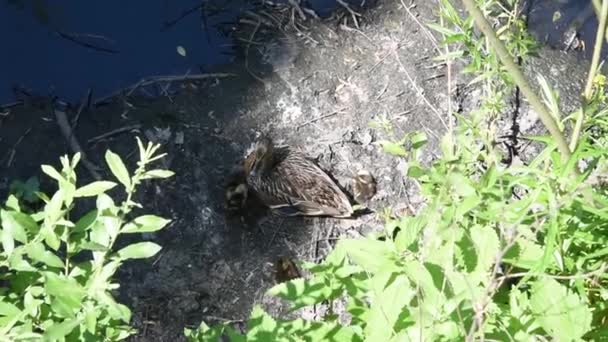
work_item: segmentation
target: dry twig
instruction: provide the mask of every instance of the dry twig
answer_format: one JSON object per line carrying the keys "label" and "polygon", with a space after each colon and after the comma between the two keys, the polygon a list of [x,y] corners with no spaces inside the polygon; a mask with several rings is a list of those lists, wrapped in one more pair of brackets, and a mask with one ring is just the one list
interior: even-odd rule
{"label": "dry twig", "polygon": [[118,128],[102,134],[92,138],[87,141],[88,144],[91,144],[107,138],[111,136],[123,133],[134,129],[138,129],[141,128],[141,124],[136,124],[132,125]]}
{"label": "dry twig", "polygon": [[437,117],[445,128],[448,129],[447,125],[443,119],[441,114],[436,107],[431,104],[424,94],[423,89],[419,88],[415,81],[412,79],[407,70],[401,61],[398,54],[395,49],[394,54],[395,58],[401,68],[405,74],[408,80],[418,95],[432,111]]}
{"label": "dry twig", "polygon": [[16,148],[29,133],[32,129],[30,126],[22,135],[21,135],[10,150],[8,160],[6,166],[8,169],[12,164],[12,162],[16,153]]}
{"label": "dry twig", "polygon": [[80,153],[82,162],[88,171],[95,180],[99,180],[102,178],[97,171],[99,168],[92,163],[87,159],[85,154],[78,141],[74,135],[72,129],[69,124],[66,114],[62,111],[57,109],[53,109],[54,114],[57,122],[64,137],[68,143],[73,153]]}
{"label": "dry twig", "polygon": [[[54,32],[61,37],[84,47],[94,50],[102,52],[111,53],[118,53],[120,51],[104,47],[97,46],[87,42],[80,40],[82,36],[98,38],[103,36],[95,35],[84,35],[73,33],[68,33],[60,31]],[[106,41],[112,41],[104,37],[103,37]]]}
{"label": "dry twig", "polygon": [[76,114],[74,118],[72,119],[71,126],[73,130],[75,130],[78,124],[78,122],[79,118],[85,107],[87,108],[90,106],[92,93],[92,89],[90,88],[89,88],[84,98],[82,99]]}
{"label": "dry twig", "polygon": [[208,74],[178,75],[162,76],[156,76],[144,78],[132,85],[114,92],[95,101],[94,104],[96,106],[124,93],[129,96],[138,88],[162,82],[182,82],[207,79],[212,78],[219,78],[232,77],[237,75],[230,73],[210,73]]}
{"label": "dry twig", "polygon": [[338,114],[342,114],[345,113],[343,108],[340,110],[334,111],[330,113],[326,114],[316,118],[311,119],[298,125],[296,128],[296,130],[302,127],[306,126],[310,124],[326,118],[331,117]]}

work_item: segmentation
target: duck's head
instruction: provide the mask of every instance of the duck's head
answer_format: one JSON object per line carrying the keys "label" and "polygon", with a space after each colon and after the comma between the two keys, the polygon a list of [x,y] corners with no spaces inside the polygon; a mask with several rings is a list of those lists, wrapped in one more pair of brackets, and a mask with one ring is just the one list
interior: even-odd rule
{"label": "duck's head", "polygon": [[271,138],[264,136],[257,140],[255,144],[254,151],[252,152],[249,169],[249,177],[257,177],[263,174],[271,165],[274,147]]}

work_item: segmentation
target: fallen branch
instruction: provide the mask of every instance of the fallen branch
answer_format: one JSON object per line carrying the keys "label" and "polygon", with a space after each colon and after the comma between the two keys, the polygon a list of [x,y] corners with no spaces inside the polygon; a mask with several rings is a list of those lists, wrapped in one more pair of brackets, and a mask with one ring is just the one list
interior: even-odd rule
{"label": "fallen branch", "polygon": [[54,32],[63,38],[73,42],[84,47],[94,50],[102,52],[111,53],[119,53],[119,51],[113,49],[97,46],[87,42],[81,41],[78,34],[67,33],[60,31],[56,31]]}
{"label": "fallen branch", "polygon": [[182,11],[182,12],[179,16],[172,20],[165,21],[161,30],[161,32],[165,31],[173,26],[186,17],[195,12],[202,9],[205,4],[203,1],[202,3],[195,6],[189,9]]}
{"label": "fallen branch", "polygon": [[141,128],[141,124],[134,124],[136,125],[132,125],[119,128],[110,131],[97,136],[92,138],[87,141],[88,145],[99,141],[114,135],[120,134],[134,129],[138,129]]}
{"label": "fallen branch", "polygon": [[25,132],[25,133],[20,136],[11,149],[9,153],[8,160],[6,164],[7,169],[11,166],[15,156],[17,147],[30,132],[32,129],[30,126]]}
{"label": "fallen branch", "polygon": [[93,89],[89,88],[84,98],[82,99],[76,114],[74,118],[72,119],[71,126],[74,131],[76,127],[77,127],[79,118],[85,107],[89,108],[91,102],[92,90]]}
{"label": "fallen branch", "polygon": [[237,75],[230,73],[210,73],[208,74],[180,75],[162,76],[155,76],[142,79],[136,83],[132,85],[114,92],[95,101],[94,104],[96,106],[122,94],[127,93],[126,95],[129,96],[138,88],[157,83],[162,82],[183,82],[195,80],[200,80],[212,78],[218,78],[233,77]]}
{"label": "fallen branch", "polygon": [[99,173],[95,170],[100,169],[92,163],[87,159],[85,154],[78,141],[74,135],[72,129],[69,124],[66,114],[62,111],[57,109],[53,109],[54,114],[57,122],[64,137],[68,143],[73,153],[80,153],[82,162],[88,171],[95,180],[101,180]]}
{"label": "fallen branch", "polygon": [[338,111],[334,111],[325,115],[319,116],[321,117],[314,118],[300,124],[295,128],[298,129],[305,126],[318,121],[335,115],[344,113],[344,110],[340,110]]}

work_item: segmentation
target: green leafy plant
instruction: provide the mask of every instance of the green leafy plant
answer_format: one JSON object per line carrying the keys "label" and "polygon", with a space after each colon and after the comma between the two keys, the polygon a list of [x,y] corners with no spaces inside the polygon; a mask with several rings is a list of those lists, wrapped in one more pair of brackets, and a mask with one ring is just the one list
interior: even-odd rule
{"label": "green leafy plant", "polygon": [[[516,1],[500,2],[491,0],[463,1],[472,16],[462,19],[449,1],[441,1],[442,25],[433,25],[453,49],[441,58],[446,60],[460,58],[469,64],[465,72],[475,73],[474,83],[481,83],[486,100],[478,110],[468,115],[457,115],[458,124],[440,140],[441,157],[426,167],[420,157],[427,140],[423,133],[412,133],[400,140],[379,142],[385,153],[407,160],[407,176],[416,182],[426,202],[415,216],[386,216],[383,229],[363,239],[342,239],[321,264],[302,263],[313,276],[282,283],[270,289],[269,293],[288,300],[293,310],[328,303],[328,314],[317,321],[275,319],[256,306],[247,324],[247,333],[239,334],[229,323],[209,327],[204,322],[197,329],[185,331],[189,341],[215,340],[224,334],[234,341],[421,341],[495,340],[500,341],[561,340],[602,340],[608,338],[608,205],[608,147],[604,132],[608,129],[605,78],[596,74],[597,60],[592,63],[589,79],[593,81],[585,93],[583,108],[563,119],[559,112],[559,96],[543,78],[539,78],[543,100],[534,93],[509,55],[523,57],[532,51],[532,44],[515,14]],[[551,135],[525,138],[541,143],[541,151],[524,164],[505,165],[503,153],[495,147],[494,117],[505,107],[505,96],[516,84],[533,103]],[[346,313],[337,313],[331,310],[335,301],[346,302]],[[570,147],[565,141],[565,128],[575,128]],[[473,23],[481,27],[488,40],[474,32]],[[490,16],[496,24],[493,32],[484,15]],[[604,1],[603,13],[608,13],[608,2]]]}
{"label": "green leafy plant", "polygon": [[12,182],[9,187],[9,192],[15,196],[19,199],[29,204],[34,204],[39,203],[40,199],[36,194],[39,190],[39,182],[38,177],[34,176],[29,178],[24,182],[20,180],[16,180]]}
{"label": "green leafy plant", "polygon": [[[158,231],[168,224],[168,220],[152,215],[143,215],[131,219],[132,209],[142,206],[132,200],[135,190],[143,180],[169,177],[174,173],[164,170],[147,170],[150,163],[164,156],[156,154],[159,145],[148,144],[145,148],[137,138],[140,157],[137,168],[133,174],[129,172],[118,155],[110,151],[105,154],[106,162],[124,190],[125,199],[118,205],[106,192],[119,184],[108,181],[98,181],[78,187],[75,169],[81,159],[78,153],[71,160],[66,156],[61,157],[61,172],[49,165],[42,165],[43,172],[57,182],[59,188],[50,198],[40,193],[45,203],[43,210],[30,214],[22,211],[18,198],[11,195],[0,212],[1,228],[0,237],[2,248],[0,252],[0,266],[3,271],[0,279],[0,341],[46,340],[100,340],[111,341],[124,339],[134,332],[129,326],[131,312],[129,308],[115,301],[112,292],[120,286],[112,280],[115,272],[126,260],[152,257],[162,248],[153,242],[137,242],[114,252],[113,247],[118,237],[123,234]],[[96,197],[96,208],[76,220],[70,215],[79,199]]]}

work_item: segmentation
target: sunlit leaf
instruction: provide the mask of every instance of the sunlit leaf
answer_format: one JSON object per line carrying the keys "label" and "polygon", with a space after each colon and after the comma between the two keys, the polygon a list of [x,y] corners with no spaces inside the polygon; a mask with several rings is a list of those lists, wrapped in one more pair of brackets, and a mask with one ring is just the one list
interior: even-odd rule
{"label": "sunlit leaf", "polygon": [[56,169],[49,165],[42,165],[41,167],[43,172],[52,178],[58,181],[59,182],[66,182],[65,178],[59,173]]}
{"label": "sunlit leaf", "polygon": [[26,249],[28,256],[32,259],[43,263],[49,266],[53,267],[62,268],[65,266],[61,259],[51,252],[47,250],[43,244],[39,242],[33,242],[28,244]]}
{"label": "sunlit leaf", "polygon": [[84,288],[73,278],[64,275],[60,275],[50,272],[44,272],[45,282],[44,287],[47,294],[53,296],[55,300],[55,304],[63,307],[62,313],[66,317],[73,317],[80,309],[82,304],[82,300],[86,292]]}
{"label": "sunlit leaf", "polygon": [[156,169],[154,170],[146,171],[144,174],[143,179],[162,179],[172,177],[174,174],[174,172],[167,170]]}
{"label": "sunlit leaf", "polygon": [[46,330],[44,334],[44,340],[52,341],[59,340],[63,338],[71,332],[80,324],[79,319],[71,318],[58,323],[55,323]]}
{"label": "sunlit leaf", "polygon": [[277,339],[274,333],[277,326],[276,321],[265,312],[260,306],[256,305],[252,310],[251,317],[247,323],[249,330],[247,334],[248,339],[260,341],[273,341]]}
{"label": "sunlit leaf", "polygon": [[7,256],[11,256],[14,250],[15,246],[14,240],[12,235],[11,232],[6,229],[2,229],[0,232],[0,239],[2,246],[3,251],[6,255]]}
{"label": "sunlit leaf", "polygon": [[96,196],[109,190],[116,186],[117,184],[113,182],[107,181],[98,181],[91,183],[77,189],[74,194],[74,197],[89,197]]}
{"label": "sunlit leaf", "polygon": [[402,144],[388,141],[381,141],[377,142],[382,146],[384,152],[389,154],[391,155],[404,157],[407,156],[407,152]]}
{"label": "sunlit leaf", "polygon": [[271,288],[268,292],[269,294],[290,300],[292,303],[292,310],[319,303],[330,297],[332,290],[325,282],[322,278],[316,277],[312,279],[307,279],[299,278],[278,284]]}
{"label": "sunlit leaf", "polygon": [[133,259],[148,258],[155,255],[161,250],[161,246],[155,243],[147,241],[149,242],[141,242],[129,245],[118,251],[118,255],[122,260]]}
{"label": "sunlit leaf", "polygon": [[340,244],[344,247],[347,254],[352,261],[366,270],[375,273],[383,269],[388,268],[396,267],[394,260],[394,255],[387,246],[388,246],[385,242],[371,239],[350,239],[340,241]]}
{"label": "sunlit leaf", "polygon": [[2,229],[8,233],[12,238],[22,243],[26,243],[28,240],[26,230],[35,231],[37,226],[35,222],[27,215],[22,213],[12,211],[0,210],[0,217],[2,225]]}
{"label": "sunlit leaf", "polygon": [[18,307],[11,303],[7,302],[3,300],[0,300],[0,316],[4,316],[15,317],[21,313],[21,311]]}
{"label": "sunlit leaf", "polygon": [[129,174],[121,158],[110,150],[108,150],[105,155],[105,160],[113,174],[128,190],[130,188],[131,182]]}
{"label": "sunlit leaf", "polygon": [[373,295],[371,299],[371,306],[366,324],[366,338],[370,341],[385,341],[389,339],[393,333],[393,328],[401,314],[403,313],[406,306],[416,293],[410,284],[409,280],[403,275],[390,275],[391,280],[388,286],[381,284],[374,285]]}
{"label": "sunlit leaf", "polygon": [[154,232],[162,229],[171,221],[154,215],[144,215],[136,218],[131,222],[127,223],[123,228],[121,232],[126,233],[133,233]]}
{"label": "sunlit leaf", "polygon": [[565,341],[574,340],[578,340],[591,329],[592,312],[582,299],[575,293],[553,279],[544,277],[532,284],[532,292],[530,302],[530,306],[541,326],[555,338]]}

